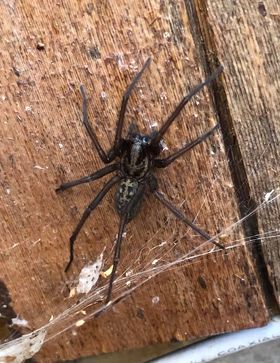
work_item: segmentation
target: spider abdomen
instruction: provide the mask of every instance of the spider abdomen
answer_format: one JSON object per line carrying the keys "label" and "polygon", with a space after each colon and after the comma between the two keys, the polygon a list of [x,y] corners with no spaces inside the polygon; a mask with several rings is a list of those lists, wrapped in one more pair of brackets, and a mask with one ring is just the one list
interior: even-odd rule
{"label": "spider abdomen", "polygon": [[[138,190],[139,186],[139,181],[138,183],[137,179],[131,178],[126,178],[122,180],[121,180],[119,184],[118,189],[116,193],[116,206],[117,212],[121,215],[123,215],[126,211],[129,203],[135,195]],[[128,220],[130,220],[135,217],[137,213],[139,210],[142,199],[143,198],[140,198],[134,203],[128,216]]]}

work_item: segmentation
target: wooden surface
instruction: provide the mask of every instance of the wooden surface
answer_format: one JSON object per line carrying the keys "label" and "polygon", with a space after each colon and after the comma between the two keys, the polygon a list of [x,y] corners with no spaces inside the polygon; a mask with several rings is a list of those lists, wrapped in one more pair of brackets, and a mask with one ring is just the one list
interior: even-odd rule
{"label": "wooden surface", "polygon": [[[230,0],[221,2],[146,1],[142,2],[122,1],[94,2],[82,1],[54,2],[51,7],[46,0],[37,5],[31,0],[1,3],[1,115],[0,141],[1,217],[0,277],[7,287],[15,313],[28,321],[30,329],[34,330],[76,303],[77,297],[69,298],[69,289],[86,263],[95,259],[106,245],[104,270],[111,265],[113,243],[117,231],[118,219],[113,207],[113,192],[106,198],[90,218],[77,241],[74,265],[66,276],[63,271],[68,258],[68,240],[82,213],[104,181],[75,188],[57,196],[53,190],[61,183],[88,174],[102,166],[81,122],[81,108],[80,83],[84,84],[90,97],[90,118],[104,147],[108,149],[112,141],[122,93],[148,56],[154,60],[130,100],[125,125],[135,119],[143,132],[149,132],[151,123],[161,124],[184,95],[219,63],[225,66],[223,77],[214,85],[212,94],[205,90],[186,108],[165,137],[169,152],[211,128],[220,116],[222,130],[166,170],[158,172],[161,190],[192,219],[197,216],[197,224],[213,235],[229,226],[245,214],[244,201],[248,212],[252,206],[247,204],[251,197],[259,205],[265,193],[277,188],[277,155],[277,126],[279,131],[279,105],[276,101],[277,80],[277,55],[275,41],[279,13],[273,0],[264,17],[254,1],[235,4]],[[219,252],[163,273],[140,287],[128,298],[97,318],[48,342],[37,356],[39,363],[146,346],[154,343],[191,339],[263,324],[268,320],[267,304],[273,304],[266,267],[261,265],[263,251],[245,247],[234,248],[226,255]],[[140,271],[151,267],[156,258],[160,263],[173,262],[203,241],[171,217],[167,210],[148,197],[139,216],[129,225],[123,246],[119,274],[127,270]],[[264,209],[246,227],[245,237],[257,231],[258,224],[262,232],[277,228],[277,203],[270,210]],[[269,276],[274,285],[275,296],[279,297],[277,274],[277,246],[275,242],[265,247],[265,257],[269,264]],[[245,236],[241,227],[223,236],[223,242],[228,246]],[[235,156],[239,166],[231,165]],[[108,280],[100,279],[99,287]]]}
{"label": "wooden surface", "polygon": [[[280,36],[279,26],[280,6],[278,1],[274,0],[264,2],[244,1],[241,6],[230,1],[217,1],[209,1],[205,7],[204,1],[197,1],[196,6],[200,20],[206,45],[211,47],[211,34],[215,34],[217,41],[214,47],[216,56],[223,60],[229,72],[225,74],[225,92],[226,104],[221,104],[220,111],[223,124],[228,123],[224,127],[230,127],[231,137],[235,139],[239,150],[238,154],[242,162],[235,163],[235,168],[238,175],[236,179],[239,188],[238,192],[243,215],[263,203],[266,195],[270,192],[273,199],[280,191],[280,117],[279,93],[280,89],[280,44],[279,40]],[[279,198],[259,211],[247,224],[247,230],[250,236],[260,234],[261,246],[256,252],[259,265],[259,273],[264,274],[268,272],[276,300],[280,305],[280,266],[279,261],[280,251],[279,238],[280,202]],[[266,267],[260,267],[263,254]]]}

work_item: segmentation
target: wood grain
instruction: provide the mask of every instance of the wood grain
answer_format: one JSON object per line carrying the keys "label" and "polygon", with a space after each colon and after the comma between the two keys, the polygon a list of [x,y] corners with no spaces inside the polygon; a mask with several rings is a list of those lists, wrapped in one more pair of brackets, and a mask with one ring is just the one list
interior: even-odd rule
{"label": "wood grain", "polygon": [[[154,60],[130,100],[126,121],[136,120],[142,132],[149,132],[153,123],[161,124],[183,96],[209,72],[214,65],[202,56],[193,27],[188,6],[182,1],[157,2],[153,0],[140,2],[122,1],[93,2],[72,0],[67,2],[57,1],[51,5],[44,1],[37,5],[31,0],[1,3],[1,90],[0,166],[1,180],[1,247],[0,251],[1,277],[9,291],[14,311],[29,322],[30,329],[38,328],[76,302],[77,297],[70,299],[68,289],[75,281],[81,268],[88,262],[95,259],[106,245],[104,270],[111,264],[113,242],[117,231],[118,219],[113,207],[113,192],[91,217],[80,235],[76,245],[74,266],[67,276],[63,272],[68,256],[68,240],[84,209],[101,187],[103,180],[56,195],[54,189],[62,182],[91,173],[102,165],[86,134],[81,121],[81,97],[79,93],[79,84],[84,84],[90,97],[90,118],[104,147],[108,149],[112,141],[122,93],[148,56]],[[73,329],[46,344],[36,358],[40,363],[121,350],[174,340],[187,340],[264,324],[268,317],[260,276],[256,272],[255,261],[245,247],[238,247],[226,255],[219,252],[159,275],[139,288],[130,297],[80,328]],[[165,171],[158,172],[161,189],[191,218],[197,217],[196,223],[212,235],[222,230],[241,217],[221,133],[217,132],[211,139],[196,148]],[[119,274],[129,269],[135,273],[151,266],[155,258],[161,263],[174,260],[203,242],[193,233],[188,231],[154,200],[148,197],[139,216],[129,225],[122,252]],[[182,113],[165,138],[170,152],[213,126],[217,121],[216,96],[204,89]],[[213,90],[226,89],[229,107],[236,110],[231,92],[239,90],[235,71],[243,68],[241,63],[240,68],[226,67],[223,77],[215,86]],[[213,39],[218,53],[213,60],[227,64],[223,52],[227,47],[220,35],[223,24],[217,30],[216,8],[222,12],[222,6],[212,5],[207,25],[215,29]],[[244,237],[240,228],[223,237],[227,245]],[[236,113],[237,120],[248,112],[239,98],[241,114]],[[157,304],[152,303],[154,297],[160,298]],[[108,281],[100,280],[100,286]]]}
{"label": "wood grain", "polygon": [[[279,195],[280,187],[279,149],[280,141],[279,103],[280,79],[279,56],[280,52],[279,31],[279,5],[277,1],[260,2],[248,1],[241,5],[230,1],[212,2],[194,1],[207,50],[211,49],[215,51],[215,56],[222,59],[226,69],[225,76],[225,93],[221,99],[225,101],[219,108],[228,146],[233,150],[232,166],[234,170],[241,214],[245,215],[264,203],[266,197],[272,199]],[[258,209],[257,214],[248,219],[245,226],[248,236],[257,236],[253,240],[253,249],[258,267],[258,272],[269,300],[269,304],[273,305],[274,301],[269,284],[273,286],[274,295],[279,306],[280,301],[279,258],[280,253],[279,236],[280,202],[278,198],[270,203],[266,203],[263,207]],[[213,33],[217,39],[217,43],[213,45]]]}

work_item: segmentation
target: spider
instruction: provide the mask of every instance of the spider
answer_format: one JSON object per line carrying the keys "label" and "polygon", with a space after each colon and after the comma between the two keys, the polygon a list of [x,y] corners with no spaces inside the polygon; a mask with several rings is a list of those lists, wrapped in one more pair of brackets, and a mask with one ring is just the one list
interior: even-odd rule
{"label": "spider", "polygon": [[[100,144],[96,134],[89,122],[88,115],[88,99],[83,84],[80,88],[83,102],[83,122],[100,158],[106,166],[87,176],[60,185],[55,191],[62,191],[80,184],[91,182],[113,172],[117,172],[102,188],[85,210],[70,239],[70,257],[65,272],[70,268],[74,257],[74,244],[80,231],[90,214],[99,204],[112,187],[117,183],[117,189],[115,197],[115,207],[120,217],[118,234],[114,249],[113,266],[107,294],[106,303],[111,300],[113,284],[120,257],[121,247],[125,226],[138,214],[144,195],[149,191],[181,221],[205,239],[222,249],[226,249],[223,245],[217,242],[206,233],[186,218],[184,214],[168,201],[158,189],[158,183],[153,171],[158,168],[165,168],[185,153],[208,138],[219,127],[219,123],[208,131],[165,158],[158,158],[163,149],[161,141],[164,135],[189,100],[205,86],[209,84],[220,75],[223,69],[221,65],[205,80],[192,89],[188,95],[184,97],[158,131],[154,131],[149,135],[140,134],[136,125],[131,123],[126,138],[122,138],[122,132],[127,104],[131,93],[145,70],[151,62],[151,58],[148,58],[124,93],[117,123],[113,147],[106,153]],[[112,163],[116,158],[118,162]]]}

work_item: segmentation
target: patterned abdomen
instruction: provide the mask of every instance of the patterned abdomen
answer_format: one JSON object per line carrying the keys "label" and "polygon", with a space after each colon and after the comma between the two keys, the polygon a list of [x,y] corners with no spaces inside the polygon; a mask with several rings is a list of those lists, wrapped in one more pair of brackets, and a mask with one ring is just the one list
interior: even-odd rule
{"label": "patterned abdomen", "polygon": [[[125,178],[120,182],[119,187],[116,194],[116,207],[117,211],[120,215],[124,215],[126,213],[127,207],[132,198],[133,198],[139,187],[139,182],[135,179],[129,178]],[[135,216],[139,210],[140,205],[143,197],[143,195],[142,194],[141,198],[134,202],[128,217],[128,220],[130,220],[135,217]]]}

